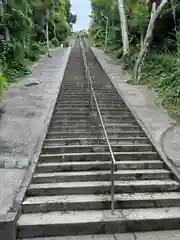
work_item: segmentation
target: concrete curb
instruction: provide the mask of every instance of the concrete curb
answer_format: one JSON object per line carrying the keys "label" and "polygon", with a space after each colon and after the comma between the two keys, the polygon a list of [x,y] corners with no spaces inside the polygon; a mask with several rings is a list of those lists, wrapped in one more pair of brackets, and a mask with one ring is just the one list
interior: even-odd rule
{"label": "concrete curb", "polygon": [[[176,180],[180,182],[180,173],[174,163],[169,159],[167,157],[163,151],[162,146],[161,148],[161,143],[157,144],[154,140],[153,137],[147,128],[144,124],[142,120],[139,116],[135,110],[131,105],[124,97],[120,90],[117,87],[115,82],[114,84],[114,80],[113,78],[108,72],[105,67],[100,61],[100,60],[96,54],[94,50],[95,49],[91,47],[91,49],[99,64],[109,78],[114,87],[128,107],[139,124],[150,140],[163,160],[169,169],[170,170],[172,171],[174,175]],[[161,135],[162,135],[164,131],[160,134],[159,141],[161,141]]]}
{"label": "concrete curb", "polygon": [[14,210],[14,212],[9,212],[5,215],[1,216],[0,214],[0,234],[3,240],[16,240],[16,222],[21,211],[21,204],[25,195],[27,188],[29,185],[33,174],[41,152],[41,150],[46,134],[51,118],[54,108],[58,95],[64,75],[65,71],[72,47],[68,47],[67,51],[63,57],[63,64],[60,69],[60,71],[57,77],[60,81],[57,81],[56,92],[54,96],[54,99],[49,106],[48,113],[48,114],[42,126],[39,131],[37,140],[32,147],[32,150],[30,155],[29,156],[29,163],[30,163],[29,167],[28,167],[20,188],[15,198],[11,207],[12,208],[10,211]]}

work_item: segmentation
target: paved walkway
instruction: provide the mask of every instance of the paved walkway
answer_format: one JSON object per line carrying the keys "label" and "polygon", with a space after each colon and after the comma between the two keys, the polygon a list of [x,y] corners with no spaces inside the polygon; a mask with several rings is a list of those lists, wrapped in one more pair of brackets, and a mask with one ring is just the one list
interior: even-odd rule
{"label": "paved walkway", "polygon": [[178,231],[164,231],[150,232],[132,233],[123,234],[105,235],[81,236],[76,236],[62,237],[48,238],[44,238],[26,239],[23,240],[179,240],[180,238],[180,231],[176,230]]}
{"label": "paved walkway", "polygon": [[[52,58],[48,58],[47,56],[42,57],[34,66],[32,69],[32,74],[25,77],[19,82],[10,88],[6,94],[4,102],[5,110],[0,123],[0,219],[10,210],[17,210],[15,209],[11,209],[11,205],[16,208],[15,204],[13,200],[21,185],[27,175],[27,169],[31,164],[36,162],[47,126],[49,119],[51,113],[57,96],[68,57],[69,56],[70,48],[60,48],[52,53]],[[33,166],[30,170],[33,171]]]}
{"label": "paved walkway", "polygon": [[166,110],[162,107],[157,105],[157,98],[154,92],[146,86],[137,86],[128,84],[127,81],[130,80],[130,76],[127,72],[123,71],[121,67],[113,60],[109,56],[105,55],[103,51],[95,48],[92,48],[95,54],[101,65],[105,70],[114,85],[128,106],[136,117],[139,122],[148,136],[161,154],[164,159],[170,159],[169,163],[173,162],[172,166],[176,166],[176,171],[180,166],[180,124],[170,117]]}

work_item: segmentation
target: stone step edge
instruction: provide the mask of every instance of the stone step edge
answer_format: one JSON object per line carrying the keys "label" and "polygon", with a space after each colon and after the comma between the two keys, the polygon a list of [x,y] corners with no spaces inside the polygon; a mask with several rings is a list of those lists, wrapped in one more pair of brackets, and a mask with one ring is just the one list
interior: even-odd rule
{"label": "stone step edge", "polygon": [[[110,153],[108,152],[99,152],[91,153],[93,152],[89,152],[85,153],[72,153],[56,154],[41,154],[40,158],[41,157],[59,157],[63,156],[61,157],[70,156],[88,156],[93,155],[91,156],[106,155],[110,155]],[[146,155],[150,154],[155,155],[157,156],[158,154],[157,152],[149,151],[145,152],[113,152],[115,156],[116,155],[137,155],[135,154],[142,155]]]}
{"label": "stone step edge", "polygon": [[[29,205],[40,204],[40,205],[44,203],[48,204],[51,203],[49,204],[55,203],[53,204],[59,203],[57,204],[64,203],[78,203],[95,202],[93,203],[100,202],[106,202],[111,201],[111,195],[109,194],[96,194],[98,195],[93,194],[89,194],[83,195],[68,195],[64,196],[60,195],[54,196],[40,196],[28,197],[24,200],[23,205]],[[157,192],[150,193],[152,192],[143,193],[139,192],[141,193],[129,193],[115,194],[115,201],[141,201],[146,200],[144,201],[153,200],[168,200],[179,199],[180,201],[180,192],[165,192],[161,193]]]}
{"label": "stone step edge", "polygon": [[179,227],[180,221],[180,208],[173,207],[171,208],[160,208],[132,209],[116,210],[114,215],[112,215],[110,210],[98,211],[81,211],[59,212],[52,212],[44,214],[27,214],[21,215],[17,223],[17,227],[19,232],[19,237],[29,237],[29,233],[31,237],[43,237],[47,236],[47,233],[52,234],[55,229],[57,229],[53,236],[62,235],[68,235],[68,229],[70,234],[77,234],[78,231],[79,234],[90,234],[95,232],[102,233],[109,233],[124,232],[135,231],[139,230],[139,223],[143,226],[143,231],[153,230],[176,229]]}

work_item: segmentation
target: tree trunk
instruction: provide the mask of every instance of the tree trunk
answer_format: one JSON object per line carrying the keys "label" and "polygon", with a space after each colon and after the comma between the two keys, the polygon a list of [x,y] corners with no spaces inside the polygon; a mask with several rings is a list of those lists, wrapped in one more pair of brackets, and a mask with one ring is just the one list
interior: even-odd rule
{"label": "tree trunk", "polygon": [[5,27],[5,39],[6,41],[10,41],[10,35],[8,27]]}
{"label": "tree trunk", "polygon": [[46,11],[46,42],[47,46],[48,56],[50,56],[50,52],[49,41],[49,27],[50,13],[48,8]]}
{"label": "tree trunk", "polygon": [[141,42],[140,49],[142,49],[144,44],[144,34],[142,30],[141,35]]}
{"label": "tree trunk", "polygon": [[119,11],[121,26],[122,38],[123,46],[123,50],[124,56],[128,54],[129,52],[129,47],[128,32],[127,21],[125,12],[124,7],[124,0],[120,0],[118,1],[119,3]]}
{"label": "tree trunk", "polygon": [[6,25],[4,13],[4,6],[7,7],[7,0],[4,0],[4,3],[0,0],[0,15],[3,19],[4,27],[4,39],[7,41],[11,40],[10,39],[10,35],[8,27]]}
{"label": "tree trunk", "polygon": [[50,55],[49,40],[49,25],[47,20],[46,25],[46,42],[47,46],[48,56]]}
{"label": "tree trunk", "polygon": [[141,67],[142,64],[146,56],[146,54],[148,50],[148,48],[152,39],[155,23],[163,9],[168,1],[169,0],[162,0],[161,3],[157,9],[156,8],[156,4],[154,3],[152,7],[151,17],[150,20],[147,30],[145,38],[138,56],[134,67],[133,74],[134,80],[138,83],[140,79]]}

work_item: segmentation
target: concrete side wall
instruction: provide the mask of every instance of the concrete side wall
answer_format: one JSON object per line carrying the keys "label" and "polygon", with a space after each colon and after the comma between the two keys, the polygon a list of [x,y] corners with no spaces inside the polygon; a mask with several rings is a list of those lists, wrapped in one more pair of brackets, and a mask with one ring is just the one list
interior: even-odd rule
{"label": "concrete side wall", "polygon": [[[180,148],[176,149],[176,145],[180,146],[179,142],[180,136],[180,125],[173,119],[169,116],[166,110],[161,107],[158,107],[156,103],[156,97],[154,93],[149,89],[145,86],[137,86],[128,84],[127,81],[130,80],[130,75],[123,71],[119,64],[118,65],[109,57],[102,51],[96,48],[91,48],[94,54],[101,66],[103,68],[120,95],[123,99],[137,120],[138,122],[153,144],[170,170],[174,173],[175,178],[180,181],[180,172],[177,166],[180,165],[179,157],[180,153]],[[171,134],[166,135],[170,137],[162,140],[164,132],[168,130],[168,129],[172,129]],[[165,144],[162,144],[165,140],[167,148],[165,152],[164,150]],[[172,128],[173,125],[176,128]]]}
{"label": "concrete side wall", "polygon": [[[54,51],[52,58],[44,58],[36,67],[31,75],[29,75],[22,81],[8,91],[4,103],[5,112],[1,118],[0,139],[0,168],[26,168],[31,161],[32,149],[35,149],[38,137],[40,134],[48,116],[59,89],[66,60],[69,54],[70,48],[66,49],[61,48]],[[29,84],[28,88],[25,86]]]}
{"label": "concrete side wall", "polygon": [[0,190],[0,236],[7,240],[15,240],[17,214],[20,210],[20,206],[33,174],[41,149],[53,111],[59,91],[69,57],[71,51],[71,47],[67,48],[60,48],[52,53],[52,58],[43,57],[33,70],[32,74],[26,77],[16,85],[10,88],[6,95],[4,106],[5,112],[1,118],[0,137],[0,179],[2,192]]}

